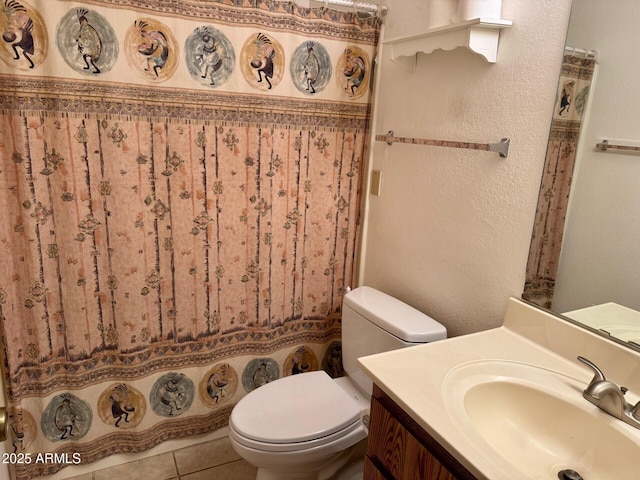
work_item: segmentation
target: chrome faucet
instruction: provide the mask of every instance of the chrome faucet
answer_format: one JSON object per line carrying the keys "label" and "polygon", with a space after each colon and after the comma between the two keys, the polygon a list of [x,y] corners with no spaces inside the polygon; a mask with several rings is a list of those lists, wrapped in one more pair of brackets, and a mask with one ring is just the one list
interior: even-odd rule
{"label": "chrome faucet", "polygon": [[640,400],[634,407],[625,400],[624,395],[627,391],[627,387],[620,387],[613,382],[606,379],[602,371],[591,361],[579,355],[577,359],[592,369],[594,373],[594,377],[583,393],[584,398],[605,412],[640,430]]}

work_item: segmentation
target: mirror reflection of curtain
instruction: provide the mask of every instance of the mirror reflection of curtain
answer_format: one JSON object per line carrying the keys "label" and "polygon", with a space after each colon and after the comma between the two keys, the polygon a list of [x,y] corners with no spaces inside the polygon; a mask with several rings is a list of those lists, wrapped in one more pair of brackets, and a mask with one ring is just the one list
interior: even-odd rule
{"label": "mirror reflection of curtain", "polygon": [[595,59],[589,56],[567,54],[563,60],[544,166],[526,273],[525,285],[522,298],[545,308],[551,308],[566,217],[579,137],[596,63]]}
{"label": "mirror reflection of curtain", "polygon": [[[141,452],[167,440],[207,433],[225,426],[233,405],[247,392],[283,375],[322,368],[339,375],[340,308],[344,289],[353,282],[363,170],[370,116],[370,79],[381,22],[379,18],[328,9],[310,9],[275,0],[181,2],[121,0],[92,0],[83,8],[49,0],[15,0],[0,12],[0,246],[0,356],[6,366],[11,419],[8,449],[32,457],[32,463],[16,465],[16,480],[54,473],[65,463],[35,462],[37,452],[68,454],[72,463],[88,464],[107,455]],[[55,31],[56,42],[46,42]]]}

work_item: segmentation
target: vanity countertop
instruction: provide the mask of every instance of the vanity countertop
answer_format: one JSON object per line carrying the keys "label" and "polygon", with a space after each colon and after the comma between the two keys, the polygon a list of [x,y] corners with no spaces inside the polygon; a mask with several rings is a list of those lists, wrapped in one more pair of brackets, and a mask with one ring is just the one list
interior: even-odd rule
{"label": "vanity countertop", "polygon": [[[479,362],[494,361],[531,365],[575,379],[575,385],[586,387],[594,374],[575,359],[579,355],[589,358],[601,368],[609,380],[629,387],[628,402],[636,401],[640,392],[640,354],[512,297],[509,301],[503,325],[498,328],[414,347],[359,358],[360,365],[379,387],[411,416],[429,434],[453,455],[472,473],[479,479],[496,480],[518,478],[523,475],[496,452],[477,443],[452,419],[451,411],[444,394],[447,378],[459,367]],[[586,402],[576,386],[575,402]],[[620,421],[610,417],[611,423]],[[640,444],[640,429],[637,437]]]}

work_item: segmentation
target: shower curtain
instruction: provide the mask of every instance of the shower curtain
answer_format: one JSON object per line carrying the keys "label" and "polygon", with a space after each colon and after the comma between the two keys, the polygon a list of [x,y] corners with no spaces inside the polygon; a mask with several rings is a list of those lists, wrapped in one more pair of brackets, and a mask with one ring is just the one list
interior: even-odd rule
{"label": "shower curtain", "polygon": [[143,451],[165,440],[204,433],[225,426],[232,407],[244,394],[279,377],[319,369],[340,376],[340,306],[345,289],[353,280],[358,233],[362,173],[370,116],[370,80],[381,20],[358,12],[305,8],[274,0],[192,0],[177,2],[158,0],[1,0],[0,25],[0,309],[3,354],[10,409],[10,438],[16,479],[53,473],[68,464],[88,463],[112,454]]}
{"label": "shower curtain", "polygon": [[595,59],[582,56],[569,54],[564,56],[558,88],[544,166],[526,273],[526,279],[522,298],[545,308],[551,308],[561,249],[564,227],[580,132],[596,63]]}

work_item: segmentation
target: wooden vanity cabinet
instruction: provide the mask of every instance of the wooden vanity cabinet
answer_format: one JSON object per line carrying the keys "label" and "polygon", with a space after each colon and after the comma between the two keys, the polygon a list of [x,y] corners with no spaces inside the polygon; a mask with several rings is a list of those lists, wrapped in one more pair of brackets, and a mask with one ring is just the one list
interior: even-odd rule
{"label": "wooden vanity cabinet", "polygon": [[371,406],[369,433],[363,480],[477,480],[474,476],[451,455],[389,397],[378,387],[374,385]]}

